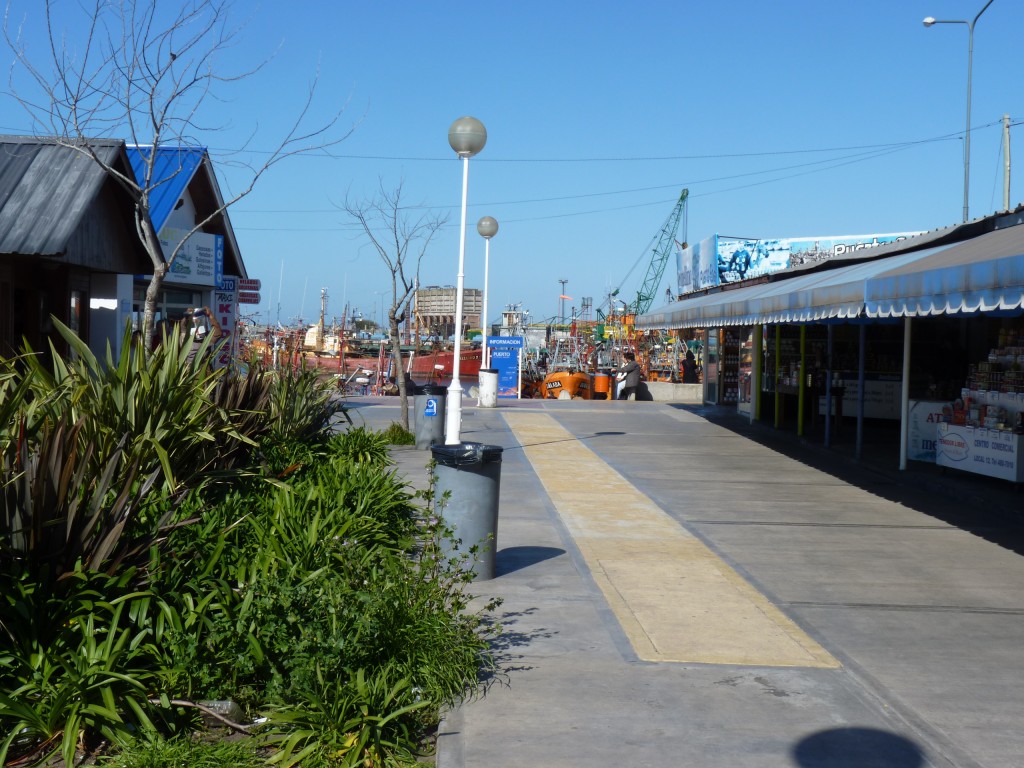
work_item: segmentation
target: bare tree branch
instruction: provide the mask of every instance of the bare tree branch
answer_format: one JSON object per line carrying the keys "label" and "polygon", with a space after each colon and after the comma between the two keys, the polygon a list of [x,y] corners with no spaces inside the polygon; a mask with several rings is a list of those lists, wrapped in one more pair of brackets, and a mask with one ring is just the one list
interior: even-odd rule
{"label": "bare tree branch", "polygon": [[348,194],[340,207],[352,220],[360,225],[363,234],[389,271],[391,280],[391,304],[388,314],[392,351],[401,402],[401,423],[404,428],[409,429],[408,402],[405,374],[401,364],[401,342],[399,327],[408,318],[409,307],[417,284],[421,263],[435,235],[447,222],[447,215],[422,214],[417,218],[410,214],[411,207],[402,204],[403,182],[399,182],[393,190],[386,189],[383,180],[379,180],[379,193],[369,200],[353,200]]}
{"label": "bare tree branch", "polygon": [[[59,0],[44,0],[44,22],[49,52],[40,59],[26,48],[23,26],[12,25],[10,0],[4,16],[3,34],[19,68],[26,73],[36,95],[19,93],[12,69],[9,91],[29,117],[35,134],[90,157],[127,192],[134,203],[135,231],[153,264],[153,277],[147,290],[143,330],[144,338],[150,338],[156,304],[165,276],[189,237],[223,215],[226,209],[252,192],[265,173],[287,158],[336,146],[350,135],[355,125],[338,132],[345,104],[323,123],[308,126],[319,79],[318,68],[293,123],[259,161],[240,163],[248,175],[239,190],[226,196],[213,211],[200,218],[170,253],[165,254],[150,219],[150,199],[155,191],[172,180],[155,176],[158,147],[202,147],[198,136],[220,128],[206,126],[200,121],[218,87],[250,78],[266,66],[269,57],[240,72],[224,71],[218,57],[241,42],[244,26],[229,26],[229,0],[190,0],[168,15],[168,0],[83,0],[75,5],[83,23],[78,24]],[[136,146],[151,146],[141,180],[99,157],[90,140],[125,137]],[[56,21],[58,15],[74,32],[79,47],[74,47]],[[247,151],[254,132],[240,151]]]}

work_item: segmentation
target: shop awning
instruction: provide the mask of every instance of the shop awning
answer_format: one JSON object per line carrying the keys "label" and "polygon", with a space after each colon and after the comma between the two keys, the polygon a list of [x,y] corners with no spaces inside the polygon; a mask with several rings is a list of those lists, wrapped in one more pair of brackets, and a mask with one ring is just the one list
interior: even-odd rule
{"label": "shop awning", "polygon": [[1014,310],[1024,307],[1024,225],[990,232],[961,243],[949,244],[831,269],[799,273],[791,277],[778,276],[774,281],[679,301],[636,318],[637,329],[714,327],[740,325],[817,322],[865,317],[890,317]]}
{"label": "shop awning", "polygon": [[865,302],[865,280],[877,274],[919,260],[940,249],[936,248],[828,270],[800,274],[794,277],[680,301],[637,318],[636,327],[642,329],[703,327],[783,323],[799,323],[854,318],[862,315]]}
{"label": "shop awning", "polygon": [[945,249],[908,264],[892,264],[891,268],[868,280],[865,287],[865,314],[869,317],[905,317],[1017,310],[1024,307],[1024,227],[1017,226],[995,231]]}

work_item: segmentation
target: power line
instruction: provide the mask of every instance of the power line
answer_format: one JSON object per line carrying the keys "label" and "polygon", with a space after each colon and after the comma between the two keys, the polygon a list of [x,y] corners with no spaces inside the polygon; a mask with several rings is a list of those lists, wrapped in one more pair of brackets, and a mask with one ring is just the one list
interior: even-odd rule
{"label": "power line", "polygon": [[[927,138],[900,142],[832,147],[735,153],[709,153],[686,155],[616,157],[546,158],[509,158],[477,157],[473,162],[502,163],[610,163],[663,162],[689,160],[727,159],[765,157],[834,152],[842,152],[868,150],[880,150],[952,140],[962,138],[965,132],[958,132]],[[452,162],[452,156],[403,156],[342,154],[325,152],[303,152],[300,157],[325,157],[333,159],[387,161],[400,162]],[[239,154],[243,151],[220,148],[210,148],[211,152],[221,152],[225,154]],[[1000,120],[971,128],[972,132],[1001,124]],[[271,154],[266,150],[247,150],[243,153],[260,154]]]}
{"label": "power line", "polygon": [[[838,158],[832,158],[763,170],[678,182],[657,186],[563,196],[510,201],[472,203],[473,207],[488,207],[555,202],[655,191],[680,188],[801,169],[812,168],[802,172],[724,190],[696,193],[692,197],[706,196],[776,181],[780,181],[876,158],[918,146],[919,142],[911,142],[899,145],[884,145],[890,149],[863,152]],[[573,213],[557,214],[527,219],[509,219],[509,221],[521,221],[559,218],[665,204],[660,198],[657,202],[633,204]],[[236,208],[232,214],[266,214],[270,213],[291,214],[302,213],[306,214],[343,213],[342,209],[250,209]],[[453,209],[452,205],[433,206],[407,206],[411,210]]]}

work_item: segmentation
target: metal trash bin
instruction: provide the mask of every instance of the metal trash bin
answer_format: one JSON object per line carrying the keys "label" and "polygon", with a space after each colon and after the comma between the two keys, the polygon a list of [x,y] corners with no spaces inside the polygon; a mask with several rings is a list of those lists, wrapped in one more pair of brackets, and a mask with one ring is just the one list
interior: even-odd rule
{"label": "metal trash bin", "polygon": [[478,373],[479,406],[490,408],[496,407],[497,403],[497,393],[499,372],[497,369],[481,368]]}
{"label": "metal trash bin", "polygon": [[453,532],[456,542],[442,541],[442,550],[448,557],[457,554],[467,554],[472,546],[478,546],[477,558],[472,570],[477,580],[489,580],[495,577],[495,568],[502,447],[469,442],[452,445],[432,445],[432,457],[436,463],[435,508],[438,515]]}
{"label": "metal trash bin", "polygon": [[447,391],[444,387],[434,384],[427,384],[417,388],[414,400],[414,413],[415,447],[422,450],[429,449],[434,443],[444,443],[446,408],[446,397]]}

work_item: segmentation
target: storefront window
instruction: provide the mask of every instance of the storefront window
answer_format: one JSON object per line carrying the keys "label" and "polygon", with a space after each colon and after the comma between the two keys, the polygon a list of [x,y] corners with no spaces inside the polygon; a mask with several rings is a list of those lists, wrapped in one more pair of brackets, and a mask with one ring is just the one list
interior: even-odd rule
{"label": "storefront window", "polygon": [[748,412],[752,401],[753,367],[753,329],[744,329],[739,336],[740,341],[738,352],[738,401],[741,411]]}
{"label": "storefront window", "polygon": [[73,289],[70,293],[70,303],[68,317],[68,326],[76,335],[81,336],[82,324],[82,315],[84,299],[84,295],[82,291]]}
{"label": "storefront window", "polygon": [[704,357],[705,401],[713,404],[718,402],[719,392],[718,384],[719,370],[719,329],[707,329]]}
{"label": "storefront window", "polygon": [[[158,298],[155,310],[154,323],[166,319],[173,321],[182,317],[187,309],[202,304],[201,294],[186,289],[176,288],[168,288],[163,290]],[[141,329],[145,306],[145,296],[147,288],[146,284],[135,284],[133,294],[133,328],[137,330]]]}

